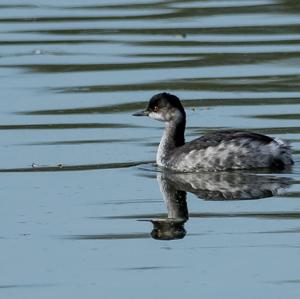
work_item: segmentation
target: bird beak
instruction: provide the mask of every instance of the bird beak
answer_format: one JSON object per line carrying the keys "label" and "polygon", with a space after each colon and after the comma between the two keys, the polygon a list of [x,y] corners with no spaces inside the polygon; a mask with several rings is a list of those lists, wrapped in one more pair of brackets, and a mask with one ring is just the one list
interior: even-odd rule
{"label": "bird beak", "polygon": [[149,111],[145,110],[143,111],[139,111],[131,115],[136,116],[149,116]]}

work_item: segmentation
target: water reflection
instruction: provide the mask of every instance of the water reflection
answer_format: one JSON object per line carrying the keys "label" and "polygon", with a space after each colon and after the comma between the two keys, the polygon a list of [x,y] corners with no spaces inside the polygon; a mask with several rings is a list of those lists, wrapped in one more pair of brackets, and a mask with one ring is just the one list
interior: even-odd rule
{"label": "water reflection", "polygon": [[291,179],[285,177],[265,175],[260,175],[238,172],[221,172],[189,173],[177,173],[166,171],[157,174],[157,180],[167,208],[168,213],[167,218],[155,218],[150,220],[154,225],[151,235],[154,239],[165,240],[181,239],[187,234],[183,224],[189,219],[186,197],[188,192],[195,194],[198,197],[207,200],[250,200],[271,197],[277,194],[279,190],[287,188],[291,183]]}
{"label": "water reflection", "polygon": [[153,223],[154,227],[150,235],[155,239],[165,240],[180,239],[184,237],[186,233],[184,228],[184,224],[188,219],[188,211],[186,199],[186,190],[179,190],[177,186],[170,181],[163,173],[159,173],[157,176],[158,181],[162,195],[166,204],[168,213],[167,218],[162,218],[152,219],[151,222]]}

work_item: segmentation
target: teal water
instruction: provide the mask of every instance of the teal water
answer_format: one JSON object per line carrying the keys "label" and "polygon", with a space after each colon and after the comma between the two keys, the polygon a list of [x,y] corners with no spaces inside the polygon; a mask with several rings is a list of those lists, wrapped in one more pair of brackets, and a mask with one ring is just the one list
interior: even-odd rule
{"label": "teal water", "polygon": [[[0,169],[1,219],[0,241],[1,253],[0,297],[7,298],[120,298],[186,297],[195,298],[298,298],[300,289],[300,241],[300,83],[300,7],[297,1],[282,0],[212,1],[78,1],[4,1],[0,1],[0,46],[1,110],[0,129],[1,165]],[[149,119],[131,117],[132,113],[143,108],[152,95],[162,91],[174,92],[182,99],[188,115],[187,141],[215,129],[226,128],[243,128],[290,141],[296,163],[293,168],[282,172],[257,172],[176,176],[163,174],[153,165],[156,149],[162,133],[162,125]]]}

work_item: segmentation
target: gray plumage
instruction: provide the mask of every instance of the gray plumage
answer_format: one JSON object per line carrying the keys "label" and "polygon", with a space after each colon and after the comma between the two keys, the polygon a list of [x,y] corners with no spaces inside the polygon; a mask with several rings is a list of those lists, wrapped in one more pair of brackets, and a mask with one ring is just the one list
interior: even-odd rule
{"label": "gray plumage", "polygon": [[159,166],[185,172],[205,170],[213,171],[233,169],[268,168],[276,168],[281,169],[293,164],[293,162],[289,145],[280,139],[274,139],[268,136],[251,132],[235,130],[225,130],[213,132],[185,144],[184,136],[186,117],[184,109],[180,101],[176,96],[165,93],[160,93],[151,98],[146,110],[134,115],[145,115],[165,123],[165,130],[158,149],[156,161]]}

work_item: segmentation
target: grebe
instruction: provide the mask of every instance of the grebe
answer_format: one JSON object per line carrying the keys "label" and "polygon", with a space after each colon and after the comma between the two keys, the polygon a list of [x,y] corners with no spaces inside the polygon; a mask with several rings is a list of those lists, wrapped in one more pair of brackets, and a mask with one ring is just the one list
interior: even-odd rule
{"label": "grebe", "polygon": [[291,152],[289,145],[282,140],[264,135],[240,130],[222,130],[207,134],[190,142],[185,143],[184,135],[186,123],[186,116],[185,111],[178,97],[165,92],[154,95],[150,100],[146,110],[132,114],[135,116],[147,116],[165,123],[165,129],[158,148],[156,159],[158,166],[172,169],[177,171],[190,172],[205,170],[212,171],[217,171],[233,169],[268,168],[273,168],[282,169],[294,163],[292,159]]}

